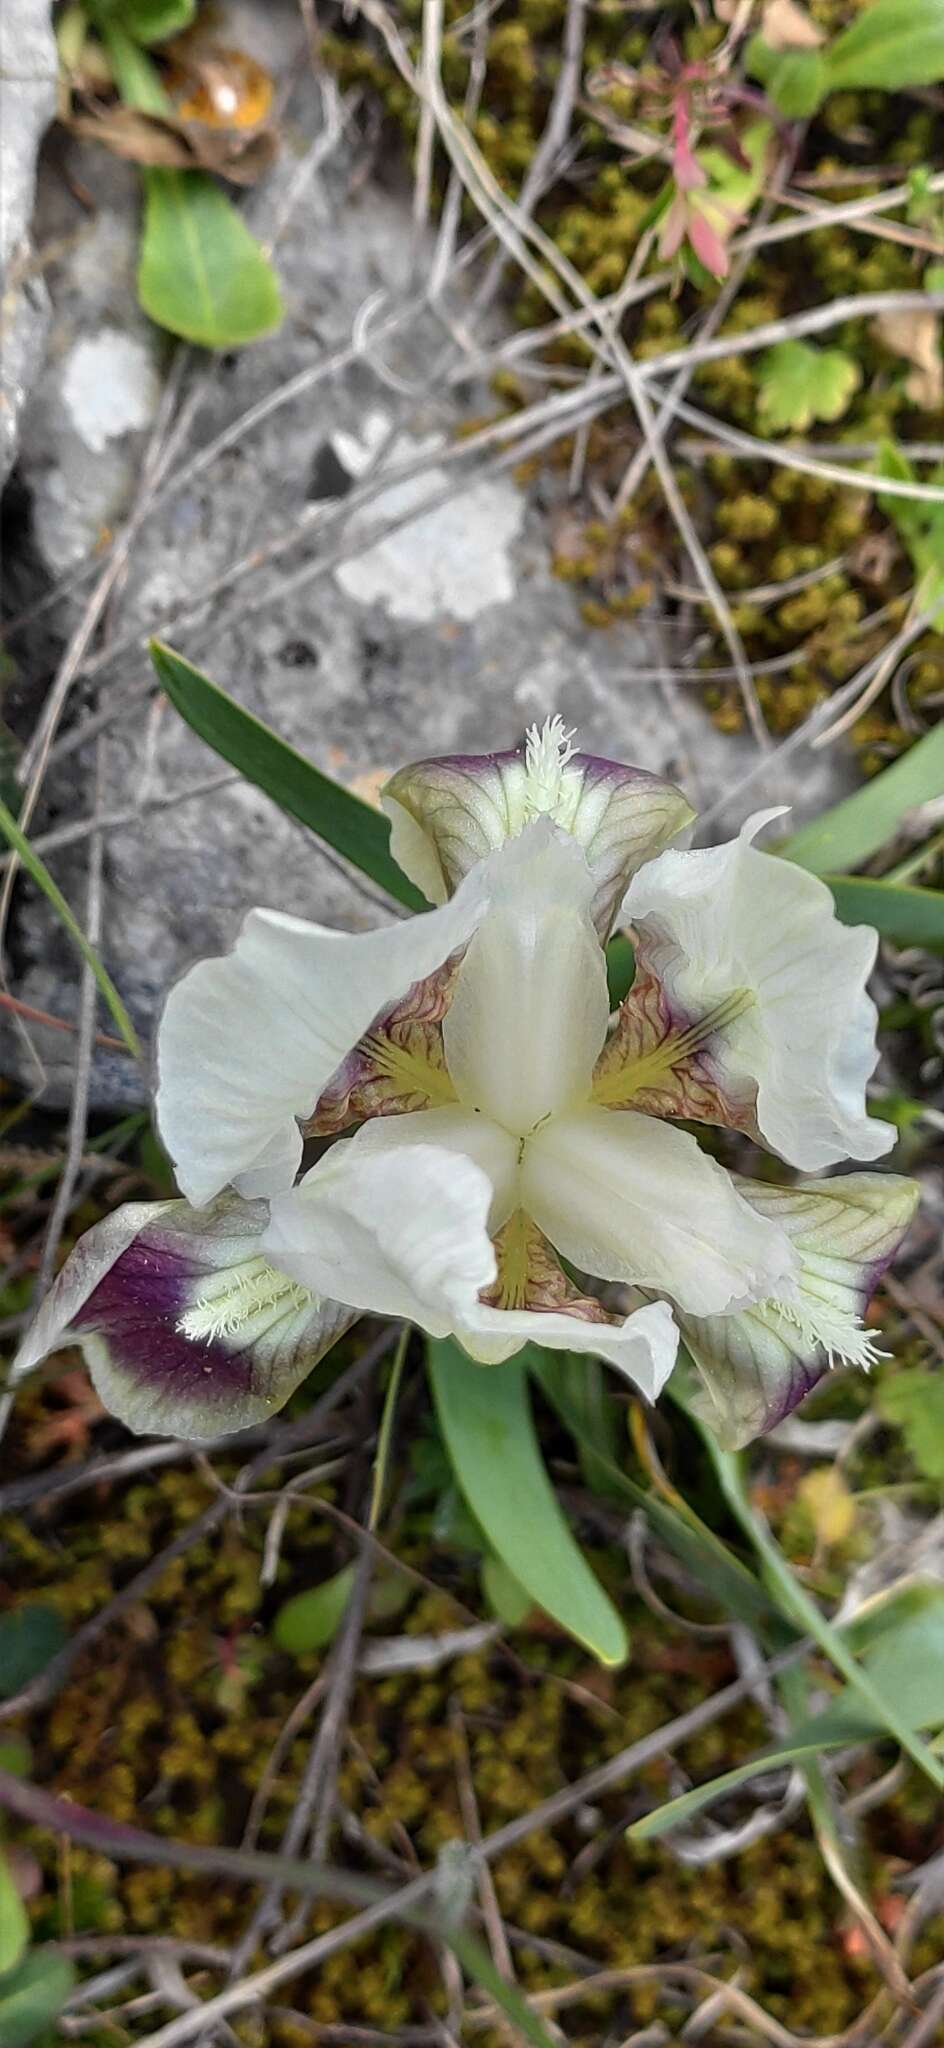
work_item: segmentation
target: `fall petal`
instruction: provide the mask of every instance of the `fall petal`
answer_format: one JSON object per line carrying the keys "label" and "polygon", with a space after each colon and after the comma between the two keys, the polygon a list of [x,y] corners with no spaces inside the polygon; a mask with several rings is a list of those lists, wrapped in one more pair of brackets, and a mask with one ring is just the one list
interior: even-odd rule
{"label": "fall petal", "polygon": [[575,837],[584,850],[595,879],[593,918],[599,932],[605,936],[630,875],[664,848],[693,818],[692,808],[677,787],[641,769],[571,751],[560,719],[532,728],[523,748],[482,756],[454,756],[420,762],[397,773],[386,786],[381,800],[391,821],[391,849],[402,868],[432,902],[443,903],[471,867],[543,815]]}
{"label": "fall petal", "polygon": [[211,1440],[268,1419],[283,1404],[352,1321],[350,1310],[316,1297],[271,1266],[260,1250],[267,1219],[267,1204],[226,1196],[199,1212],[183,1201],[127,1205],[95,1226],[79,1241],[47,1296],[15,1364],[18,1378],[62,1343],[81,1345],[97,1392],[107,1408],[135,1432]]}
{"label": "fall petal", "polygon": [[782,1188],[738,1179],[739,1190],[756,1211],[777,1222],[794,1245],[799,1263],[795,1286],[789,1300],[768,1299],[736,1314],[700,1319],[680,1313],[679,1322],[702,1381],[697,1406],[727,1445],[736,1447],[775,1427],[837,1362],[867,1366],[879,1355],[874,1338],[863,1326],[864,1311],[878,1281],[907,1231],[920,1193],[914,1183],[897,1175],[854,1174]]}

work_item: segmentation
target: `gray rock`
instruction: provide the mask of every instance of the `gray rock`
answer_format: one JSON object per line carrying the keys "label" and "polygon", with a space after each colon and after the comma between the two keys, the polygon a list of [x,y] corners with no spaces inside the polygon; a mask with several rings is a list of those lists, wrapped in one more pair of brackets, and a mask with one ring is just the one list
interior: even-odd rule
{"label": "gray rock", "polygon": [[15,457],[18,420],[41,359],[49,315],[49,297],[41,277],[29,274],[32,252],[28,229],[33,206],[37,154],[44,131],[55,114],[57,53],[50,23],[50,0],[4,0],[0,30],[0,485],[6,477]]}
{"label": "gray rock", "polygon": [[[484,750],[516,743],[529,723],[558,710],[587,747],[671,775],[704,804],[718,797],[754,757],[752,746],[717,734],[692,695],[671,699],[633,673],[668,658],[656,620],[594,632],[582,620],[573,594],[550,570],[550,479],[521,490],[508,471],[464,469],[465,485],[444,505],[438,499],[458,473],[446,453],[466,418],[496,410],[487,391],[468,389],[460,406],[435,366],[455,343],[427,309],[349,363],[246,430],[210,467],[167,495],[141,527],[109,626],[115,657],[89,682],[78,720],[106,705],[106,812],[126,819],[107,828],[104,958],[146,1038],[169,984],[195,957],[225,948],[253,903],[366,929],[384,907],[312,839],[245,782],[185,798],[222,768],[162,699],[149,698],[144,634],[157,630],[329,772],[368,792],[398,764],[433,752]],[[99,214],[55,281],[55,331],[42,386],[23,426],[23,472],[34,496],[35,526],[49,569],[58,574],[87,550],[95,526],[127,504],[164,344],[143,328],[128,285],[134,221],[131,181],[120,166],[96,171]],[[303,150],[318,132],[319,98],[301,63],[286,118],[290,146],[253,205],[263,232],[296,196],[276,253],[288,313],[279,333],[211,365],[190,448],[177,454],[176,466],[292,378],[347,346],[369,304],[377,321],[408,298],[416,254],[408,193],[362,185],[352,194],[339,156],[303,183]],[[76,958],[43,898],[24,885],[13,934],[16,994],[62,1018],[75,1013]],[[50,773],[38,834],[89,813],[93,752],[70,741]],[[127,1060],[105,1054],[95,1061],[92,1100],[102,1110],[142,1100],[146,1081]],[[65,1100],[71,1082],[72,1045],[64,1034],[29,1026],[49,1104]],[[123,364],[122,405],[108,421],[75,364],[89,342]],[[426,461],[424,478],[379,486],[369,511],[344,505],[371,455],[396,465]],[[81,916],[87,840],[48,853],[57,880]],[[20,1032],[6,1025],[0,1053],[3,1071],[34,1087],[38,1077]],[[298,49],[295,8],[263,10],[281,21],[283,66]],[[836,771],[825,761],[801,808],[815,809]],[[208,605],[207,590],[241,561],[245,571]],[[397,520],[398,532],[377,544],[377,524]],[[249,566],[285,533],[292,545]],[[396,437],[383,458],[381,419]],[[61,188],[44,200],[62,213]]]}

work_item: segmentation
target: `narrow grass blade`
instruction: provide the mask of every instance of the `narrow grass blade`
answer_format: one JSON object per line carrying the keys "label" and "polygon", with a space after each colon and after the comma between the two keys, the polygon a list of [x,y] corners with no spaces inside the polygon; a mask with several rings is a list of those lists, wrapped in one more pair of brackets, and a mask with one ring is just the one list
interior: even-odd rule
{"label": "narrow grass blade", "polygon": [[214,751],[273,799],[282,810],[306,826],[395,899],[413,911],[428,908],[426,901],[393,861],[389,851],[389,827],[385,818],[294,750],[274,732],[171,648],[155,640],[150,643],[151,656],[161,686],[182,718]]}
{"label": "narrow grass blade", "polygon": [[849,872],[863,864],[895,835],[905,814],[944,794],[944,724],[931,730],[895,762],[861,788],[792,835],[777,852],[813,872],[829,878]]}
{"label": "narrow grass blade", "polygon": [[45,895],[92,972],[118,1031],[129,1051],[136,1058],[142,1058],[142,1049],[127,1011],[111,979],[94,949],[87,939],[65,899],[42,860],[35,852],[7,806],[0,799],[0,829],[17,854],[22,865]]}
{"label": "narrow grass blade", "polygon": [[768,1528],[752,1509],[744,1491],[739,1457],[722,1449],[707,1429],[700,1429],[728,1506],[752,1543],[761,1562],[770,1587],[786,1617],[814,1639],[850,1688],[856,1702],[887,1738],[894,1740],[939,1790],[944,1790],[944,1767],[920,1737],[900,1705],[900,1691],[883,1683],[880,1690],[864,1667],[853,1656],[839,1631],[833,1627],[796,1577]]}

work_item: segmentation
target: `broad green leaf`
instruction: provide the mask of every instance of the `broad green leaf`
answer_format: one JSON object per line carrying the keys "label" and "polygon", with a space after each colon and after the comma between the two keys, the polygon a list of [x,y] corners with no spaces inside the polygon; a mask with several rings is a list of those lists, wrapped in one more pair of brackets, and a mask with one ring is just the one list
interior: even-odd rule
{"label": "broad green leaf", "polygon": [[944,0],[874,0],[823,52],[830,91],[873,87],[890,93],[909,86],[934,85],[944,80]]}
{"label": "broad green leaf", "polygon": [[792,119],[805,119],[815,112],[830,88],[824,54],[818,50],[779,50],[772,48],[759,34],[752,37],[746,47],[745,62],[748,75],[759,80],[765,87],[770,99],[781,112]]}
{"label": "broad green leaf", "polygon": [[21,864],[45,895],[91,971],[102,994],[115,1024],[130,1053],[136,1057],[141,1057],[141,1047],[125,1006],[95,949],[91,946],[69,906],[44,863],[32,847],[5,803],[0,798],[0,830],[16,853]]}
{"label": "broad green leaf", "polygon": [[752,1628],[764,1631],[774,1640],[783,1643],[795,1632],[784,1629],[774,1604],[746,1566],[696,1514],[687,1502],[677,1508],[635,1483],[609,1458],[603,1436],[573,1399],[563,1355],[531,1345],[522,1354],[535,1379],[577,1444],[593,1457],[599,1481],[604,1475],[610,1493],[644,1512],[657,1534],[723,1609]]}
{"label": "broad green leaf", "polygon": [[499,1557],[489,1554],[484,1557],[480,1574],[483,1593],[492,1613],[509,1628],[518,1628],[533,1610],[535,1602]]}
{"label": "broad green leaf", "polygon": [[[880,1691],[893,1690],[902,1720],[913,1730],[938,1728],[944,1721],[944,1586],[924,1581],[883,1603],[864,1629],[854,1624],[846,1633],[850,1644],[862,1645],[862,1667]],[[831,1706],[797,1726],[789,1741],[766,1750],[744,1763],[656,1809],[627,1830],[630,1841],[651,1841],[686,1822],[732,1789],[778,1766],[797,1763],[854,1742],[887,1736],[886,1722],[871,1711],[852,1687],[845,1687]]]}
{"label": "broad green leaf", "polygon": [[844,924],[872,924],[882,937],[902,947],[919,946],[931,951],[944,951],[944,891],[864,877],[823,876],[834,897],[837,915]]}
{"label": "broad green leaf", "polygon": [[891,765],[856,792],[789,837],[776,851],[815,874],[837,876],[861,865],[894,837],[905,814],[944,794],[944,725],[937,725]]}
{"label": "broad green leaf", "polygon": [[31,1950],[15,1969],[0,1979],[0,2040],[5,2048],[29,2048],[57,2019],[74,1985],[75,1975],[70,1961],[54,1949],[45,1947]]}
{"label": "broad green leaf", "polygon": [[801,340],[791,339],[777,344],[763,355],[758,370],[759,390],[756,408],[765,426],[774,432],[806,431],[815,420],[835,421],[844,413],[861,380],[861,373],[854,359],[840,349],[823,349]]}
{"label": "broad green leaf", "polygon": [[304,824],[394,898],[413,910],[429,908],[425,900],[393,861],[389,851],[389,826],[385,817],[322,772],[172,649],[154,640],[150,650],[157,676],[170,701],[192,729],[225,760],[273,799],[281,809]]}
{"label": "broad green leaf", "polygon": [[617,1407],[611,1397],[608,1372],[601,1361],[584,1353],[546,1353],[549,1380],[544,1392],[553,1400],[548,1388],[552,1380],[561,1397],[563,1418],[564,1407],[579,1425],[581,1434],[575,1439],[581,1472],[588,1488],[605,1497],[620,1497],[622,1490],[613,1480],[613,1471],[618,1468],[620,1433]]}
{"label": "broad green leaf", "polygon": [[11,1971],[19,1961],[26,1947],[29,1936],[29,1921],[22,1898],[16,1885],[7,1859],[0,1847],[0,1982],[3,1973]]}
{"label": "broad green leaf", "polygon": [[282,1605],[274,1620],[272,1634],[278,1648],[297,1656],[323,1648],[333,1640],[344,1616],[356,1575],[356,1565],[350,1564],[321,1584],[295,1595]]}
{"label": "broad green leaf", "polygon": [[195,344],[211,349],[231,349],[253,341],[279,325],[283,311],[277,281],[271,265],[234,206],[209,175],[200,170],[144,168],[145,204],[137,283],[141,308],[159,325]]}
{"label": "broad green leaf", "polygon": [[516,1357],[496,1369],[476,1365],[449,1339],[431,1341],[428,1348],[429,1370],[439,1421],[459,1486],[494,1551],[535,1603],[606,1665],[622,1664],[629,1653],[624,1625],[577,1545],[550,1482],[539,1447],[530,1405],[527,1369]]}
{"label": "broad green leaf", "polygon": [[878,1390],[876,1404],[882,1417],[901,1430],[916,1467],[927,1478],[944,1483],[944,1373],[916,1367],[900,1371],[883,1383]]}
{"label": "broad green leaf", "polygon": [[0,1617],[0,1698],[13,1697],[42,1672],[65,1645],[67,1638],[66,1628],[57,1610],[38,1603],[29,1603]]}

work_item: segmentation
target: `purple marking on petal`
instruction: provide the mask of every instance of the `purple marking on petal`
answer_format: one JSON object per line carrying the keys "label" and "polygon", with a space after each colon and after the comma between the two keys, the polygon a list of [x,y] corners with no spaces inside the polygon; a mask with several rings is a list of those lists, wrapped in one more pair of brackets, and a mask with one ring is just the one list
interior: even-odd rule
{"label": "purple marking on petal", "polygon": [[792,1366],[789,1377],[782,1389],[781,1399],[765,1416],[760,1434],[767,1434],[789,1415],[831,1370],[824,1354],[803,1361],[797,1358]]}
{"label": "purple marking on petal", "polygon": [[217,1341],[185,1337],[176,1326],[188,1304],[188,1284],[206,1274],[206,1263],[164,1243],[158,1251],[142,1232],[110,1268],[75,1316],[73,1328],[98,1333],[108,1344],[118,1364],[140,1382],[157,1386],[181,1400],[197,1399],[203,1404],[226,1401],[252,1390],[253,1351],[229,1349]]}

